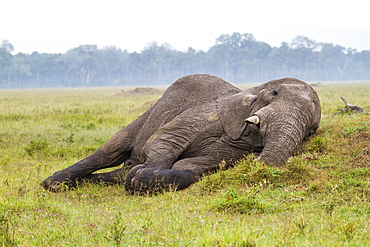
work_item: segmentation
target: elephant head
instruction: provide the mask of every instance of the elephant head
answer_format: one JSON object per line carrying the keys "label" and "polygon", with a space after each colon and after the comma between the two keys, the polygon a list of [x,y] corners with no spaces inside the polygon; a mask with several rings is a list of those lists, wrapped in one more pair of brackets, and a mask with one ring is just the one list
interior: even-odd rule
{"label": "elephant head", "polygon": [[301,145],[304,139],[315,132],[319,126],[321,114],[319,98],[316,93],[308,84],[293,78],[285,78],[283,79],[270,81],[237,94],[219,102],[218,106],[221,122],[226,133],[229,137],[235,140],[242,137],[244,131],[250,125],[258,132],[262,140],[263,149],[259,156],[265,163],[279,165],[284,164],[290,156],[300,151]]}

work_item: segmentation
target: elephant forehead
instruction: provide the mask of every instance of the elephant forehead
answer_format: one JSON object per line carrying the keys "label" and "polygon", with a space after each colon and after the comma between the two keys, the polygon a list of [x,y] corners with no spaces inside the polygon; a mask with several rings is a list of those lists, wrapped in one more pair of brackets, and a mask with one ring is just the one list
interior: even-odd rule
{"label": "elephant forehead", "polygon": [[311,100],[312,98],[310,97],[311,93],[311,91],[306,85],[298,84],[282,84],[278,89],[278,91],[284,92],[288,95],[291,96],[296,96],[307,100]]}

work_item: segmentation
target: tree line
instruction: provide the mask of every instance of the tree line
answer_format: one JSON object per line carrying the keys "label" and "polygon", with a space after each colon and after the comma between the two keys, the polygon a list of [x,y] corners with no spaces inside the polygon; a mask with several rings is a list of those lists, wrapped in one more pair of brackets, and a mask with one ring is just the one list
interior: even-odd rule
{"label": "tree line", "polygon": [[2,41],[0,48],[0,88],[49,87],[111,86],[138,85],[160,85],[169,84],[178,78],[188,74],[203,73],[213,74],[233,83],[260,82],[283,77],[295,77],[305,81],[346,80],[370,80],[370,50],[358,52],[354,49],[328,43],[317,42],[306,37],[298,36],[290,43],[284,42],[278,47],[272,47],[267,43],[256,40],[252,34],[232,33],[234,34],[224,34],[217,38],[215,44],[206,51],[196,50],[190,47],[186,52],[173,49],[167,44],[150,43],[140,52],[129,52],[113,46],[104,47],[99,49],[96,45],[83,45],[69,50],[63,54],[51,54],[34,52],[30,54],[19,53],[15,55],[11,53],[14,49],[13,45],[7,40]]}

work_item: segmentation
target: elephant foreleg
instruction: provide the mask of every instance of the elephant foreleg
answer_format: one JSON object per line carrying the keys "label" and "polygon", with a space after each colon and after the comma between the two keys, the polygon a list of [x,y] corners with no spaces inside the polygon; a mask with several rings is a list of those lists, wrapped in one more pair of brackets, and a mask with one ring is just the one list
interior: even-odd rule
{"label": "elephant foreleg", "polygon": [[110,157],[101,153],[103,152],[100,149],[88,157],[65,169],[60,171],[55,172],[53,175],[45,179],[41,184],[45,189],[56,192],[63,190],[65,188],[75,187],[77,185],[77,181],[83,180],[86,177],[91,176],[95,178],[96,176],[92,176],[92,173],[100,169],[107,168],[120,165],[128,158],[130,153],[128,151],[118,154],[114,157]]}

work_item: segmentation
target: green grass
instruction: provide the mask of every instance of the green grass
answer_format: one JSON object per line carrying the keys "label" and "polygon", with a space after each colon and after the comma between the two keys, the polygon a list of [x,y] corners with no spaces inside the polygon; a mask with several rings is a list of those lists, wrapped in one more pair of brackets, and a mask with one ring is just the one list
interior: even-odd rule
{"label": "green grass", "polygon": [[320,130],[303,145],[301,154],[291,158],[285,166],[278,168],[264,165],[249,156],[237,163],[234,168],[220,171],[205,178],[184,191],[168,192],[153,196],[132,196],[127,194],[122,186],[107,186],[88,184],[71,191],[52,193],[44,190],[38,185],[42,180],[57,170],[63,169],[90,154],[110,137],[144,112],[159,95],[143,96],[115,95],[121,88],[85,89],[1,90],[0,96],[0,246],[370,246],[370,114],[344,115],[331,115],[344,105],[338,96],[343,96],[351,103],[370,109],[370,84],[324,84],[316,88],[321,99],[323,116]]}

